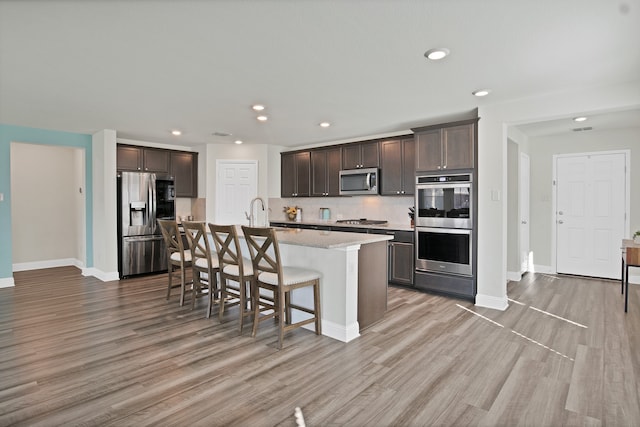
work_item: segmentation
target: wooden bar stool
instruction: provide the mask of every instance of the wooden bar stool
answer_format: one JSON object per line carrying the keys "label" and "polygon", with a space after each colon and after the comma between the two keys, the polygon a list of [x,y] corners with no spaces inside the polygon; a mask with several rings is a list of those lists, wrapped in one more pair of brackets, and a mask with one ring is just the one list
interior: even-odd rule
{"label": "wooden bar stool", "polygon": [[625,286],[625,312],[627,312],[628,307],[629,285],[629,267],[640,267],[640,247],[626,247],[626,263]]}
{"label": "wooden bar stool", "polygon": [[[167,298],[169,300],[172,287],[172,278],[175,273],[180,275],[180,285],[181,290],[180,299],[180,306],[184,306],[184,301],[187,283],[185,275],[187,267],[191,267],[192,260],[190,251],[185,251],[178,225],[175,220],[159,220],[158,221],[165,241],[167,253],[168,267],[168,281]],[[180,268],[179,272],[174,272],[175,267]]]}
{"label": "wooden bar stool", "polygon": [[[280,251],[275,230],[271,228],[258,228],[242,226],[243,230],[251,255],[255,277],[253,295],[255,303],[269,310],[274,310],[270,314],[259,316],[263,310],[256,307],[254,313],[253,336],[256,335],[258,322],[274,317],[277,319],[279,336],[278,349],[282,348],[284,333],[307,324],[315,323],[315,331],[317,335],[321,335],[321,316],[319,283],[320,273],[311,269],[283,266],[281,262]],[[310,309],[292,303],[290,297],[291,291],[308,286],[313,286],[314,309]],[[292,323],[291,315],[292,309],[298,310],[314,315],[310,318]],[[267,289],[273,293],[273,299],[271,303],[260,296],[260,289]]]}
{"label": "wooden bar stool", "polygon": [[240,335],[243,331],[244,319],[253,315],[254,303],[250,296],[251,284],[254,279],[254,275],[251,260],[242,256],[236,226],[232,225],[221,225],[209,224],[209,228],[217,250],[220,273],[220,289],[219,320],[222,321],[225,307],[239,305]]}
{"label": "wooden bar stool", "polygon": [[[210,318],[213,303],[218,294],[218,288],[217,275],[220,271],[219,266],[218,254],[214,251],[212,251],[208,236],[206,223],[202,222],[191,222],[183,221],[183,226],[189,243],[192,259],[193,282],[194,286],[192,302],[192,309],[194,308],[196,298],[202,294],[202,283],[204,282],[208,288],[208,301],[206,317]],[[206,274],[206,279],[203,278]]]}

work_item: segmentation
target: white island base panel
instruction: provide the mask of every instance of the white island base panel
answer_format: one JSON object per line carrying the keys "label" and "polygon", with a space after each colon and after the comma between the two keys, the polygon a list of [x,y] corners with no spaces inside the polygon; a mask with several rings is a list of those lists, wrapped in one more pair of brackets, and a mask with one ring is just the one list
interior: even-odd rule
{"label": "white island base panel", "polygon": [[[360,248],[359,244],[340,248],[328,249],[279,243],[283,265],[294,266],[312,269],[321,273],[320,283],[322,334],[343,342],[348,342],[360,336],[359,332],[358,315],[358,252]],[[292,301],[302,306],[313,308],[313,295],[312,286],[292,291]],[[307,313],[293,310],[292,321],[296,322],[308,317]],[[315,330],[314,324],[304,325],[306,329]]]}

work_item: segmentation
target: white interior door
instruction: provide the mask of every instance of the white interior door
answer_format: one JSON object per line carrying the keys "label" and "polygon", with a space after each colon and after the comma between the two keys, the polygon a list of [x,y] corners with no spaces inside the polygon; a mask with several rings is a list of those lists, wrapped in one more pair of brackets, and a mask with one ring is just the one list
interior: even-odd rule
{"label": "white interior door", "polygon": [[619,278],[620,246],[625,230],[626,194],[626,156],[624,153],[594,154],[556,157],[557,183],[556,221],[557,233],[557,272],[563,273],[606,278]]}
{"label": "white interior door", "polygon": [[215,222],[219,224],[243,224],[248,225],[244,212],[249,212],[249,205],[251,200],[257,196],[257,161],[217,160],[216,165],[217,174],[216,189],[216,215]]}
{"label": "white interior door", "polygon": [[522,274],[530,270],[530,185],[530,160],[528,155],[521,153],[520,157],[519,172],[519,197],[520,231],[519,235],[520,249],[520,273]]}

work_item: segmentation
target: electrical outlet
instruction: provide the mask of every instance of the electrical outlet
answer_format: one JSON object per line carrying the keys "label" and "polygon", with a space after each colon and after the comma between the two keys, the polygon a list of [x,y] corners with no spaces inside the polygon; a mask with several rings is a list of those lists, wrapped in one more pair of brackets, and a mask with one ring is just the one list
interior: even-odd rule
{"label": "electrical outlet", "polygon": [[0,193],[0,202],[4,201],[4,194],[2,193]]}

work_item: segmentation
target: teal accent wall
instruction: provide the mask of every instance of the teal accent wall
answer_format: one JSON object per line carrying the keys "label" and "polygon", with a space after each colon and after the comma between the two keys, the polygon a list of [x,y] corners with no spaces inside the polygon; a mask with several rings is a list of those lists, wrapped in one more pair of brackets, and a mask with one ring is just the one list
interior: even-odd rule
{"label": "teal accent wall", "polygon": [[93,214],[92,210],[93,202],[92,161],[92,136],[89,135],[0,124],[0,193],[4,193],[4,201],[0,202],[0,278],[8,278],[13,276],[12,263],[11,196],[10,149],[11,142],[19,142],[58,146],[81,148],[85,150],[85,189],[86,211],[86,267],[93,267]]}

